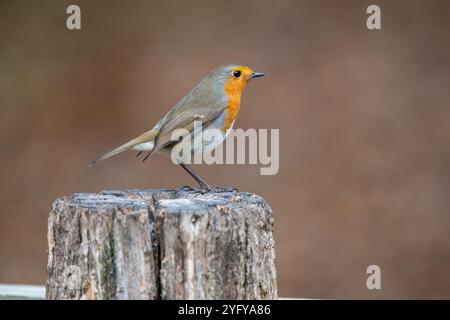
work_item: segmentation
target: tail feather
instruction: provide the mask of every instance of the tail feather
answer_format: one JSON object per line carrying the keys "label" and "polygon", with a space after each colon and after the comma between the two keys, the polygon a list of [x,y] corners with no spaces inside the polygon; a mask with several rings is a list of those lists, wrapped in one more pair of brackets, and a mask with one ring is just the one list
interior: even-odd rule
{"label": "tail feather", "polygon": [[158,133],[158,130],[154,129],[144,133],[128,142],[118,147],[117,148],[106,153],[97,159],[93,161],[89,164],[89,167],[91,167],[97,163],[104,160],[109,158],[122,152],[130,149],[139,144],[152,141],[155,139]]}

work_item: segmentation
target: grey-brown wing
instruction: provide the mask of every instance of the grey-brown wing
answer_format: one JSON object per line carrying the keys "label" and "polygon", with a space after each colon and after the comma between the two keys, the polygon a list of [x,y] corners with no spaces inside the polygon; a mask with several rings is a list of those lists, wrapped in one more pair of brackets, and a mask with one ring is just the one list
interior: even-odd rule
{"label": "grey-brown wing", "polygon": [[220,116],[225,109],[227,104],[226,96],[214,79],[206,77],[179,102],[168,113],[157,125],[159,132],[155,140],[154,152],[172,143],[172,132],[177,129],[184,129],[189,132],[193,130],[194,126],[194,121],[202,121],[202,126],[206,125]]}
{"label": "grey-brown wing", "polygon": [[202,127],[203,128],[213,121],[217,119],[221,115],[225,108],[216,110],[199,108],[197,111],[201,110],[206,111],[201,113],[194,113],[191,111],[183,112],[170,119],[168,119],[163,123],[157,136],[155,140],[155,145],[152,153],[157,151],[161,149],[174,142],[172,139],[172,135],[174,130],[181,129],[191,132],[194,128],[194,121],[201,121]]}

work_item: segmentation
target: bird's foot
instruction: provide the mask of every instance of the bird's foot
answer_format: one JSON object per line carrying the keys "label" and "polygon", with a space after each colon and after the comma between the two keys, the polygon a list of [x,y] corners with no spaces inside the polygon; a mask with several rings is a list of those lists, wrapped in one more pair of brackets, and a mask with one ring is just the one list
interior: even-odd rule
{"label": "bird's foot", "polygon": [[207,185],[200,185],[199,188],[197,188],[189,186],[186,185],[180,188],[180,191],[194,192],[198,192],[202,194],[208,193],[214,189],[210,187],[210,186],[206,184]]}
{"label": "bird's foot", "polygon": [[237,188],[229,186],[226,186],[222,187],[217,187],[213,190],[216,192],[221,193],[222,191],[222,193],[226,192],[237,193],[240,191]]}
{"label": "bird's foot", "polygon": [[182,191],[195,191],[196,189],[187,185],[184,186],[179,189]]}
{"label": "bird's foot", "polygon": [[212,191],[213,187],[212,189],[207,183],[203,182],[202,182],[200,183],[199,184],[199,188],[200,186],[199,192],[203,194],[207,193],[211,191]]}

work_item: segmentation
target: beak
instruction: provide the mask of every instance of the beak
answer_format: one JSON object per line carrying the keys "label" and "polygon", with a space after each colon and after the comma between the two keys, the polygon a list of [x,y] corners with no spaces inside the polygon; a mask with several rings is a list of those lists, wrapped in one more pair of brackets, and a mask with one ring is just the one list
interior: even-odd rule
{"label": "beak", "polygon": [[256,72],[252,72],[250,76],[252,77],[250,78],[255,78],[264,76],[265,75],[264,73]]}

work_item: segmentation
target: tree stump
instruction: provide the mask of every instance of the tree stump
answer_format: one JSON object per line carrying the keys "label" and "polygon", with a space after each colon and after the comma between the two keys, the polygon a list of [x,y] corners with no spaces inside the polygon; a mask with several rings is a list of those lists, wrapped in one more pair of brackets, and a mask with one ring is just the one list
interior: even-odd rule
{"label": "tree stump", "polygon": [[272,210],[260,196],[221,187],[207,193],[202,193],[197,190],[184,188],[179,190],[159,190],[154,189],[105,191],[98,194],[81,193],[59,198],[54,203],[48,220],[48,275],[46,295],[48,299],[277,299],[277,294]]}

